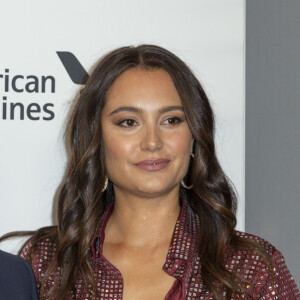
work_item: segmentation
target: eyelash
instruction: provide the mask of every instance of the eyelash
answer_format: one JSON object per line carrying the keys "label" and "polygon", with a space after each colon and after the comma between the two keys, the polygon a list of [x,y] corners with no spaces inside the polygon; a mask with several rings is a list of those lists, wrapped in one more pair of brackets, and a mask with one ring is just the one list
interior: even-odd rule
{"label": "eyelash", "polygon": [[[135,126],[136,126],[137,122],[135,120],[131,119],[125,119],[118,123],[118,125],[125,128],[129,128]],[[183,122],[183,119],[178,117],[171,117],[169,118],[168,118],[161,123],[163,123],[167,121],[174,120],[175,122],[173,123],[169,123],[165,125],[175,125]],[[128,125],[128,122],[132,122],[136,124],[135,125],[131,124],[132,125]],[[124,125],[124,123],[127,123],[127,125]]]}
{"label": "eyelash", "polygon": [[184,120],[179,117],[169,117],[171,118],[167,118],[163,123],[166,121],[173,120],[176,122],[170,124],[169,122],[168,125],[175,125],[180,123],[183,122],[183,121]]}
{"label": "eyelash", "polygon": [[132,119],[124,119],[126,120],[122,120],[122,121],[118,123],[119,126],[127,128],[132,127],[137,125],[125,125],[122,123],[128,123],[126,122],[131,121],[137,124],[137,122]]}

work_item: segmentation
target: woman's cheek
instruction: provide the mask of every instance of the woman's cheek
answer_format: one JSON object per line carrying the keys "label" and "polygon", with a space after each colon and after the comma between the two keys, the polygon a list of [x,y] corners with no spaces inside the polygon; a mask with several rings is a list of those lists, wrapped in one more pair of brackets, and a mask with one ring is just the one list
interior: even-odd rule
{"label": "woman's cheek", "polygon": [[104,147],[105,162],[108,172],[110,172],[110,169],[116,169],[121,170],[125,163],[126,164],[129,159],[130,161],[130,154],[133,152],[132,145],[125,140],[119,137],[120,138],[109,138],[104,141],[105,149]]}

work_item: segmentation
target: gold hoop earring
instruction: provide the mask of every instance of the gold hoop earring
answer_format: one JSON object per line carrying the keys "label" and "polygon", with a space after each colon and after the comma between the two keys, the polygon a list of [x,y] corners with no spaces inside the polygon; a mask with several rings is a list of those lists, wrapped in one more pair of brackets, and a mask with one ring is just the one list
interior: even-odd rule
{"label": "gold hoop earring", "polygon": [[[183,179],[181,182],[181,185],[186,189],[192,189],[193,188],[193,184],[192,184],[189,186],[186,185]],[[190,155],[194,160],[195,155],[196,154],[192,153]]]}
{"label": "gold hoop earring", "polygon": [[108,177],[106,174],[105,179],[104,186],[101,192],[103,193],[107,188],[108,184]]}
{"label": "gold hoop earring", "polygon": [[192,189],[193,188],[193,184],[189,186],[186,185],[182,179],[181,184],[185,189]]}

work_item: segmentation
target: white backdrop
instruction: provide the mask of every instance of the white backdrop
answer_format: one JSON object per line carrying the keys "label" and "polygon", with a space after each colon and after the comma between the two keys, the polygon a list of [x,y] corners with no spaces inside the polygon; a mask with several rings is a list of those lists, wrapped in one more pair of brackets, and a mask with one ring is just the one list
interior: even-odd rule
{"label": "white backdrop", "polygon": [[[239,198],[238,221],[238,229],[244,230],[244,0],[154,0],[150,1],[130,0],[91,0],[87,1],[71,0],[60,1],[18,0],[2,0],[0,14],[0,34],[1,38],[0,59],[0,185],[0,235],[12,230],[32,230],[52,223],[52,204],[55,191],[61,179],[65,163],[64,150],[61,142],[64,121],[69,104],[79,87],[71,81],[56,53],[58,51],[70,51],[77,57],[87,71],[98,58],[108,51],[120,46],[148,43],[155,44],[165,47],[183,59],[194,71],[203,85],[213,105],[217,120],[217,134],[216,139],[218,156],[225,171],[236,186]],[[15,253],[20,243],[10,241],[2,244],[0,248]],[[52,82],[48,78],[44,92],[42,90],[42,76],[52,76]],[[10,105],[16,105],[14,117],[10,112]],[[24,120],[21,120],[20,106],[24,106]]]}

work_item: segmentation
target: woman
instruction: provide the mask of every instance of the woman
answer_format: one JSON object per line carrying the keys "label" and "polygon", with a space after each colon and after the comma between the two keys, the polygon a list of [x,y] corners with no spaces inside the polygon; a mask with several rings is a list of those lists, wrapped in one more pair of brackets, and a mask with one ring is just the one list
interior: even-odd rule
{"label": "woman", "polygon": [[229,299],[233,298],[262,299],[300,299],[299,292],[284,262],[282,255],[271,245],[258,237],[234,231],[236,200],[235,195],[217,160],[214,145],[214,124],[213,113],[205,93],[196,78],[185,64],[173,54],[162,48],[150,45],[117,49],[104,57],[99,63],[73,106],[67,128],[66,139],[69,156],[66,172],[58,196],[58,225],[39,229],[21,250],[21,255],[31,263],[36,275],[41,299],[176,299]]}

